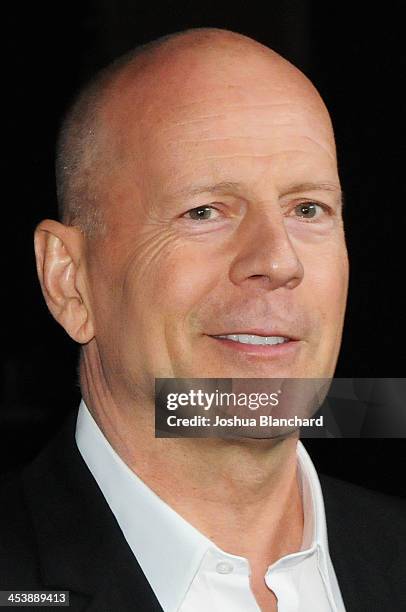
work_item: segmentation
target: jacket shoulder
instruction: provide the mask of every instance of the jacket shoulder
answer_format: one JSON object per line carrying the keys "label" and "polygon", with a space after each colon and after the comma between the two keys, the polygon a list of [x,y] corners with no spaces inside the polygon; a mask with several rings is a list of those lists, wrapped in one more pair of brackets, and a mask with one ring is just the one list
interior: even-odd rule
{"label": "jacket shoulder", "polygon": [[405,532],[406,528],[406,499],[372,490],[356,484],[338,479],[324,474],[319,474],[320,482],[322,487],[325,504],[330,509],[340,509],[342,510],[351,508],[351,516],[353,520],[357,519],[368,525],[373,521],[377,524],[385,524],[387,529]]}
{"label": "jacket shoulder", "polygon": [[323,494],[329,538],[333,540],[338,549],[344,546],[380,567],[382,572],[386,569],[393,568],[394,574],[399,572],[399,580],[403,580],[403,575],[406,564],[406,500],[402,498],[375,491],[325,475],[319,475]]}

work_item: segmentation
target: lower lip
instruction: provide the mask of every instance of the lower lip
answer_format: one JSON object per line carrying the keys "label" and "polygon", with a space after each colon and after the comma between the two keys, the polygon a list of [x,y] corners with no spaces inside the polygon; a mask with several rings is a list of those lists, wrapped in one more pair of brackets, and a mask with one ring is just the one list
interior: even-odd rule
{"label": "lower lip", "polygon": [[210,336],[210,337],[226,349],[249,355],[271,358],[286,357],[291,357],[297,351],[301,341],[295,340],[291,340],[287,342],[271,345],[264,344],[260,345],[248,344],[235,341],[229,339]]}

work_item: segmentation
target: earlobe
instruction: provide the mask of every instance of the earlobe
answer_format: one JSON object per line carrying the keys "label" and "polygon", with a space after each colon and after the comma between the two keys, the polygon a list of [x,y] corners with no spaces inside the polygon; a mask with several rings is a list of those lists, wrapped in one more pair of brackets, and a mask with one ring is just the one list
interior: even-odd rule
{"label": "earlobe", "polygon": [[89,301],[86,290],[85,273],[82,257],[83,236],[77,228],[66,226],[56,221],[50,220],[45,220],[38,225],[35,231],[34,243],[38,276],[46,303],[51,313],[73,339],[82,344],[89,342],[94,337],[94,332]]}

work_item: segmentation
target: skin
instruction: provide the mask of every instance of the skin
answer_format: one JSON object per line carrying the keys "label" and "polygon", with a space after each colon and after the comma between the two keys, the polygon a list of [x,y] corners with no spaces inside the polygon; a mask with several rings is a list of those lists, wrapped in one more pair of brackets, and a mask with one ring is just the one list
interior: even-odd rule
{"label": "skin", "polygon": [[[109,441],[128,465],[181,515],[228,552],[247,557],[252,567],[251,586],[260,608],[276,609],[276,599],[262,579],[269,564],[300,547],[303,529],[303,511],[296,479],[296,434],[279,440],[154,439],[153,397],[154,377],[332,377],[340,345],[348,281],[348,265],[340,206],[340,188],[333,132],[328,113],[317,91],[303,74],[271,50],[245,37],[224,31],[215,31],[205,37],[189,32],[119,73],[103,97],[101,142],[106,154],[97,183],[107,231],[95,237],[51,220],[45,220],[36,229],[35,242],[39,279],[50,311],[76,342],[82,343],[81,387],[88,406]],[[298,339],[291,354],[272,359],[227,348],[211,336],[271,325]],[[307,201],[318,203],[315,219],[304,220],[297,211],[297,205]],[[194,220],[188,211],[199,206],[213,206],[208,221]],[[192,195],[186,192],[193,187],[228,182],[219,190]],[[323,188],[292,191],[292,184],[323,183]]]}

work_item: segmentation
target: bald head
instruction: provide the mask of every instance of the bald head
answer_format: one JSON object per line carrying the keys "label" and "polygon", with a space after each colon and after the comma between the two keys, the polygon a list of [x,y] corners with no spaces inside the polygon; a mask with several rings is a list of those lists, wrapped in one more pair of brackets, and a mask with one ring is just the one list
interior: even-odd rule
{"label": "bald head", "polygon": [[65,224],[78,226],[89,236],[105,232],[103,177],[129,153],[126,138],[128,124],[142,123],[146,116],[161,116],[167,105],[180,100],[197,99],[202,91],[215,90],[219,80],[226,86],[229,79],[230,94],[233,94],[233,72],[238,72],[238,81],[245,81],[247,88],[261,86],[262,80],[266,89],[273,86],[276,92],[283,92],[318,110],[333,138],[328,114],[318,93],[307,77],[289,62],[267,47],[241,34],[214,28],[199,28],[167,35],[131,50],[103,69],[84,87],[68,111],[61,127],[57,147],[56,174],[59,216]]}

